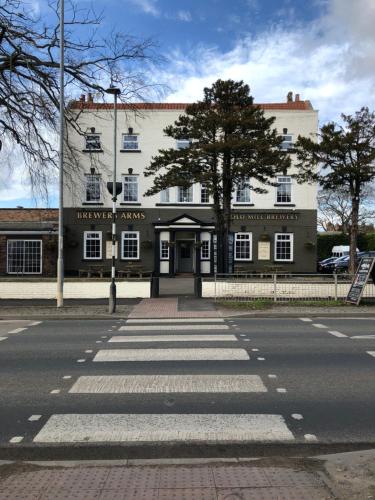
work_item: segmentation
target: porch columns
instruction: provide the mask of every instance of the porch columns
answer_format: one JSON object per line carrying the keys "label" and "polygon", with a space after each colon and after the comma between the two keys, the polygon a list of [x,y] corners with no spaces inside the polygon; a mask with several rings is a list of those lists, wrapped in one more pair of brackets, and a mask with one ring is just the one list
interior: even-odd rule
{"label": "porch columns", "polygon": [[154,276],[159,276],[160,272],[160,230],[156,229],[155,229],[155,234],[154,255]]}
{"label": "porch columns", "polygon": [[200,234],[200,230],[196,230],[195,250],[195,275],[200,277],[201,273],[201,249],[199,245],[200,241],[201,241]]}
{"label": "porch columns", "polygon": [[[169,249],[169,276],[175,276],[175,263],[176,247],[175,245],[171,245]],[[175,244],[175,238],[176,232],[174,231],[170,231],[170,243],[174,242]]]}

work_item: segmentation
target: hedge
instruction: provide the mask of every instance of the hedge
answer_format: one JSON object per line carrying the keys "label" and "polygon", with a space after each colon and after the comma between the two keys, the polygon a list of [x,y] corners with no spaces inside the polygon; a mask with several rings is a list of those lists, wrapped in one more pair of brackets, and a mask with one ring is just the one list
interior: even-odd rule
{"label": "hedge", "polygon": [[[318,261],[327,258],[331,256],[332,247],[338,245],[349,245],[349,236],[344,234],[338,233],[319,233],[317,237],[317,253]],[[358,242],[357,246],[360,251],[375,250],[375,233],[359,233],[358,238]]]}

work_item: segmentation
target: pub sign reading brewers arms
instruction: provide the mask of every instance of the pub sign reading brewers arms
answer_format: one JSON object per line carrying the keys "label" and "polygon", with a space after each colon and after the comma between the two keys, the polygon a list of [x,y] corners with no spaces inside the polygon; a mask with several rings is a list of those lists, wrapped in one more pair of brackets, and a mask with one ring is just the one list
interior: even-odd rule
{"label": "pub sign reading brewers arms", "polygon": [[[94,211],[77,211],[76,216],[77,220],[83,221],[92,220],[112,220],[112,212],[108,211]],[[144,212],[140,211],[118,211],[115,217],[119,220],[145,220],[146,216]]]}

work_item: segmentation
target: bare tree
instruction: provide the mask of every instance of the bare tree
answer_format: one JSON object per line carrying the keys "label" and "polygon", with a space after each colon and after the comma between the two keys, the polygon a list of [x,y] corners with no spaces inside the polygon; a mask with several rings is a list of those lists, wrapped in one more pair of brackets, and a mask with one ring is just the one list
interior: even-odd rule
{"label": "bare tree", "polygon": [[[20,0],[0,0],[0,140],[4,145],[3,151],[18,148],[21,152],[33,186],[39,193],[46,192],[50,171],[54,169],[57,160],[56,141],[59,101],[59,37],[58,0],[51,0],[48,6],[49,12],[43,12],[43,19],[34,15],[31,6]],[[98,27],[102,21],[102,15],[98,15],[91,9],[79,9],[71,2],[66,6],[65,51],[65,81],[67,101],[83,91],[99,94],[105,101],[105,89],[111,82],[123,90],[121,97],[122,101],[145,100],[149,90],[153,88],[145,79],[146,64],[157,60],[152,39],[141,40],[123,33],[113,33],[103,41],[98,36]],[[78,122],[79,114],[66,113],[65,120],[80,133]],[[49,24],[42,20],[53,19]]]}
{"label": "bare tree", "polygon": [[[325,231],[341,231],[342,233],[349,234],[351,229],[352,211],[351,199],[348,191],[339,188],[334,190],[321,190],[318,194],[318,226]],[[362,202],[359,209],[358,222],[360,228],[373,223],[375,219],[375,200],[374,191],[372,186],[366,186],[361,195]]]}

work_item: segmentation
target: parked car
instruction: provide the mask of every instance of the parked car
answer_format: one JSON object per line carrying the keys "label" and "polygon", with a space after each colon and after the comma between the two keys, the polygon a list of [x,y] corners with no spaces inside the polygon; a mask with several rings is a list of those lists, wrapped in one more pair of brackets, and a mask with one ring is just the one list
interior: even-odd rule
{"label": "parked car", "polygon": [[[334,264],[334,268],[333,272],[338,273],[344,273],[348,272],[349,262],[349,256],[345,256],[348,258],[338,261],[337,260]],[[375,257],[375,251],[362,251],[364,252],[359,252],[357,255],[357,262],[359,263],[362,258],[367,257]]]}
{"label": "parked car", "polygon": [[332,257],[332,256],[330,257],[318,262],[317,268],[318,272],[324,272],[325,266],[326,266],[336,260],[337,260],[338,257]]}
{"label": "parked car", "polygon": [[335,267],[334,267],[336,263],[340,262],[342,260],[349,259],[349,256],[345,256],[347,255],[341,257],[335,258],[329,262],[325,263],[327,264],[322,265],[322,269],[321,271],[322,273],[331,274],[334,272]]}

